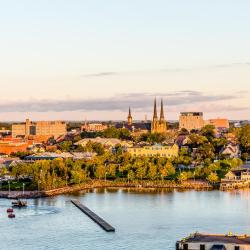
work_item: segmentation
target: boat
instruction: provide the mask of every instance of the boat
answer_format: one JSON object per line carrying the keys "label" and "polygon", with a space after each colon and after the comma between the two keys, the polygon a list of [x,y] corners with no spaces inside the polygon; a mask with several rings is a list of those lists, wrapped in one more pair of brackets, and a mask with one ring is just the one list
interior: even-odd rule
{"label": "boat", "polygon": [[13,211],[13,208],[8,208],[7,211],[7,213],[13,213],[14,209]]}
{"label": "boat", "polygon": [[25,201],[18,200],[13,202],[12,203],[12,207],[17,207],[21,208],[22,207],[27,207],[27,202]]}
{"label": "boat", "polygon": [[9,213],[8,216],[8,218],[15,218],[15,214],[11,213]]}

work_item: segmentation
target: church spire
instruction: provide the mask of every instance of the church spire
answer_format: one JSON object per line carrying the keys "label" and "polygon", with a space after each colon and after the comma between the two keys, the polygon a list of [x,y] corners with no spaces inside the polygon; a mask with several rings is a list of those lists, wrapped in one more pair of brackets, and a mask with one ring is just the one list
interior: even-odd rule
{"label": "church spire", "polygon": [[154,113],[153,118],[156,119],[158,118],[157,114],[157,110],[156,97],[154,100]]}
{"label": "church spire", "polygon": [[131,108],[129,106],[129,115],[127,116],[131,117]]}
{"label": "church spire", "polygon": [[133,118],[132,120],[131,109],[129,106],[128,122],[128,125],[131,126],[132,124]]}
{"label": "church spire", "polygon": [[161,121],[164,121],[165,117],[164,119],[164,110],[163,103],[163,99],[161,99],[161,105],[160,118]]}

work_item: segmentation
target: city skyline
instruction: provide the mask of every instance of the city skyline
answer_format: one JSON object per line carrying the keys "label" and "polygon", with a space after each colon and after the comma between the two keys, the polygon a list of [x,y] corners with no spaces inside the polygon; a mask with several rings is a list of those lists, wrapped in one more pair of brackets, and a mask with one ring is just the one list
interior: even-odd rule
{"label": "city skyline", "polygon": [[248,47],[250,36],[248,29],[250,4],[246,1],[224,1],[216,2],[191,0],[187,2],[179,1],[132,1],[120,2],[109,0],[102,3],[95,1],[75,1],[70,4],[66,1],[33,1],[1,1],[0,22],[6,24],[0,28],[0,45],[2,49],[0,60],[0,87],[5,90],[0,102],[0,121],[20,121],[28,117],[33,120],[101,120],[125,120],[129,105],[136,120],[144,120],[145,113],[151,119],[153,97],[164,97],[166,120],[177,120],[180,112],[185,111],[204,112],[205,118],[224,117],[231,119],[250,119],[250,99],[250,54]]}

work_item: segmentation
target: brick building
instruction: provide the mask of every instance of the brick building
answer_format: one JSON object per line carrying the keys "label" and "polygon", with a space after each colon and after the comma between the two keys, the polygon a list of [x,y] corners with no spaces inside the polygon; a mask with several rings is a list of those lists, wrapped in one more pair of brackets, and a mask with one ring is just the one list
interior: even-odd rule
{"label": "brick building", "polygon": [[201,112],[181,112],[179,119],[179,129],[187,129],[188,131],[195,130],[200,130],[205,124],[203,117],[203,113]]}
{"label": "brick building", "polygon": [[12,136],[13,138],[18,137],[18,136],[27,138],[31,136],[38,137],[45,137],[51,137],[58,138],[58,137],[66,134],[67,133],[66,124],[65,122],[57,121],[43,121],[31,122],[28,118],[25,123],[13,124],[12,127]]}
{"label": "brick building", "polygon": [[30,141],[24,140],[20,138],[5,138],[1,140],[0,141],[0,154],[5,154],[10,155],[11,153],[22,152],[26,152],[29,145],[30,145],[34,142],[32,141]]}

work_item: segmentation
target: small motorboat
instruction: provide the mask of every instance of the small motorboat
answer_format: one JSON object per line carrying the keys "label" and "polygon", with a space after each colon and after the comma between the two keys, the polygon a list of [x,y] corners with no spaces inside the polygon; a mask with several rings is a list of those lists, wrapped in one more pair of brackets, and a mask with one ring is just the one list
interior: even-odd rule
{"label": "small motorboat", "polygon": [[15,218],[15,214],[11,213],[9,213],[8,216],[8,218]]}
{"label": "small motorboat", "polygon": [[18,200],[13,202],[12,201],[12,206],[15,207],[19,207],[19,208],[23,207],[27,207],[27,202],[25,201]]}
{"label": "small motorboat", "polygon": [[13,213],[14,212],[13,208],[8,208],[7,211],[7,213]]}

